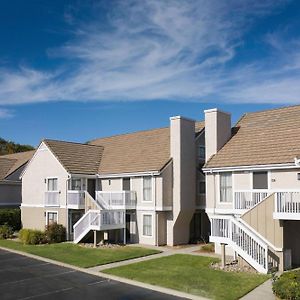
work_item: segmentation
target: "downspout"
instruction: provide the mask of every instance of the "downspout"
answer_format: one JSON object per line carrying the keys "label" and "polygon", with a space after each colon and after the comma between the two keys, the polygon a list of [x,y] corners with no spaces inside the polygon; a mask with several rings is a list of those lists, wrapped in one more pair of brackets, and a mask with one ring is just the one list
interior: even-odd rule
{"label": "downspout", "polygon": [[69,223],[68,204],[67,200],[68,196],[68,192],[69,180],[71,179],[71,175],[69,174],[68,174],[66,182],[66,196],[65,200],[66,216],[66,224],[67,224],[66,228],[66,232],[68,240],[70,240],[71,236],[70,238],[69,225]]}
{"label": "downspout", "polygon": [[155,214],[155,223],[156,228],[155,232],[156,230],[155,243],[157,247],[158,245],[158,220],[156,208],[157,203],[156,192],[156,177],[152,175],[154,180],[154,198],[155,204],[154,202],[155,212],[154,210]]}

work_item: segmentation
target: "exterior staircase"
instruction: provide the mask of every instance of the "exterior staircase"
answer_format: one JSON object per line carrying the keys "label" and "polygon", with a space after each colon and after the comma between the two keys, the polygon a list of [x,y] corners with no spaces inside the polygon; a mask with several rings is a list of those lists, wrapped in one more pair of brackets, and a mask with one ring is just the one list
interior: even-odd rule
{"label": "exterior staircase", "polygon": [[78,243],[92,230],[100,231],[118,229],[125,228],[126,224],[125,216],[126,217],[125,209],[115,209],[111,206],[103,199],[94,199],[89,193],[85,191],[86,213],[75,223],[73,227],[74,231],[74,243]]}
{"label": "exterior staircase", "polygon": [[219,243],[228,244],[233,250],[253,267],[258,271],[262,273],[266,273],[269,271],[268,256],[268,244],[251,230],[251,228],[247,226],[243,223],[237,218],[232,216],[223,216],[219,218],[215,217],[211,219],[211,232],[210,241]]}

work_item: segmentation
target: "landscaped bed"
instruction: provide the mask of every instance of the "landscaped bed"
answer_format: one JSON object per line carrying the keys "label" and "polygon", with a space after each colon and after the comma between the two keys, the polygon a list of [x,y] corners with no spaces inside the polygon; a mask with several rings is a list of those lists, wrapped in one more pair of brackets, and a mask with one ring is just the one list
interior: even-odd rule
{"label": "landscaped bed", "polygon": [[215,299],[238,299],[271,277],[266,275],[245,273],[246,272],[226,272],[218,270],[214,270],[210,268],[211,263],[215,263],[219,259],[208,257],[179,254],[164,257],[114,268],[103,271],[105,273],[127,278],[151,284],[169,288],[204,297]]}
{"label": "landscaped bed", "polygon": [[77,266],[86,268],[110,263],[120,261],[141,257],[159,253],[159,251],[140,247],[135,247],[125,246],[113,248],[96,248],[98,249],[84,247],[70,243],[47,244],[41,245],[24,245],[19,242],[11,240],[0,240],[0,246],[40,256]]}

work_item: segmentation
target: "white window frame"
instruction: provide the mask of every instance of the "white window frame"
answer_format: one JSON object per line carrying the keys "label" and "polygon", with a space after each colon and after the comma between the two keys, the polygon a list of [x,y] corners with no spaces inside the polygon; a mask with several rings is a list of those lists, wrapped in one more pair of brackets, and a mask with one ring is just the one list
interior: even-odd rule
{"label": "white window frame", "polygon": [[57,210],[55,211],[51,210],[47,210],[46,213],[46,221],[45,222],[47,227],[48,223],[48,217],[49,213],[56,213],[57,217],[57,219],[56,223],[58,224],[58,215],[59,215]]}
{"label": "white window frame", "polygon": [[[154,220],[153,215],[152,213],[148,213],[144,212],[146,213],[142,213],[142,237],[148,238],[152,238],[154,233],[153,218]],[[151,235],[144,235],[144,216],[150,216],[151,218]]]}
{"label": "white window frame", "polygon": [[[143,176],[142,179],[142,202],[145,203],[149,203],[153,202],[154,191],[153,186],[154,188],[154,182],[153,177],[149,176]],[[150,200],[145,200],[144,197],[144,180],[145,178],[149,178],[151,182],[151,187]]]}
{"label": "white window frame", "polygon": [[[219,193],[218,197],[219,201],[217,201],[221,204],[228,205],[232,205],[234,200],[233,197],[234,199],[234,176],[233,172],[221,172],[223,173],[219,173]],[[221,201],[221,176],[225,174],[231,174],[231,189],[232,197],[231,201]]]}
{"label": "white window frame", "polygon": [[[258,190],[256,191],[263,190],[267,190],[271,189],[271,171],[267,170],[254,170],[256,171],[251,171],[250,174],[251,179],[250,180],[250,189],[253,190]],[[254,181],[253,179],[254,173],[258,173],[256,172],[266,172],[267,174],[267,181],[268,187],[265,189],[254,189],[253,185]]]}
{"label": "white window frame", "polygon": [[[49,192],[59,192],[58,183],[58,177],[47,177],[46,180],[46,191]],[[57,180],[57,190],[51,190],[53,191],[48,190],[49,182],[49,180],[52,180],[55,179]]]}
{"label": "white window frame", "polygon": [[[81,191],[83,190],[84,180],[85,182],[84,178],[76,177],[71,177],[70,180],[70,187],[69,185],[70,189],[68,190],[73,191]],[[72,180],[80,180],[80,190],[72,190]]]}

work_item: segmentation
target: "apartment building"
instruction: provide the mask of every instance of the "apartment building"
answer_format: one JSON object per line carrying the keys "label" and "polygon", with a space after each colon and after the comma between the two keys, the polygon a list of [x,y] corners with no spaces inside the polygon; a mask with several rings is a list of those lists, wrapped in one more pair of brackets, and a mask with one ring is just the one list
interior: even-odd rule
{"label": "apartment building", "polygon": [[206,210],[211,222],[211,233],[210,240],[216,244],[216,251],[223,254],[223,258],[227,254],[236,256],[247,263],[260,272],[266,273],[274,267],[282,271],[300,265],[300,121],[300,106],[293,106],[245,114],[232,129],[231,127],[230,114],[214,109],[205,111],[206,161],[204,168],[206,175]]}
{"label": "apartment building", "polygon": [[24,228],[44,229],[46,225],[55,222],[63,224],[67,229],[69,239],[77,243],[93,237],[94,241],[105,240],[113,242],[136,243],[155,245],[174,245],[187,243],[191,240],[201,239],[207,237],[209,223],[205,210],[205,180],[201,169],[205,158],[205,145],[204,122],[197,122],[181,117],[171,117],[169,127],[120,135],[97,139],[86,144],[49,140],[43,140],[22,174],[22,222]]}
{"label": "apartment building", "polygon": [[32,156],[34,151],[29,151],[25,152],[18,153],[5,155],[0,156],[0,208],[17,207],[21,206],[21,181],[19,177],[21,173]]}

